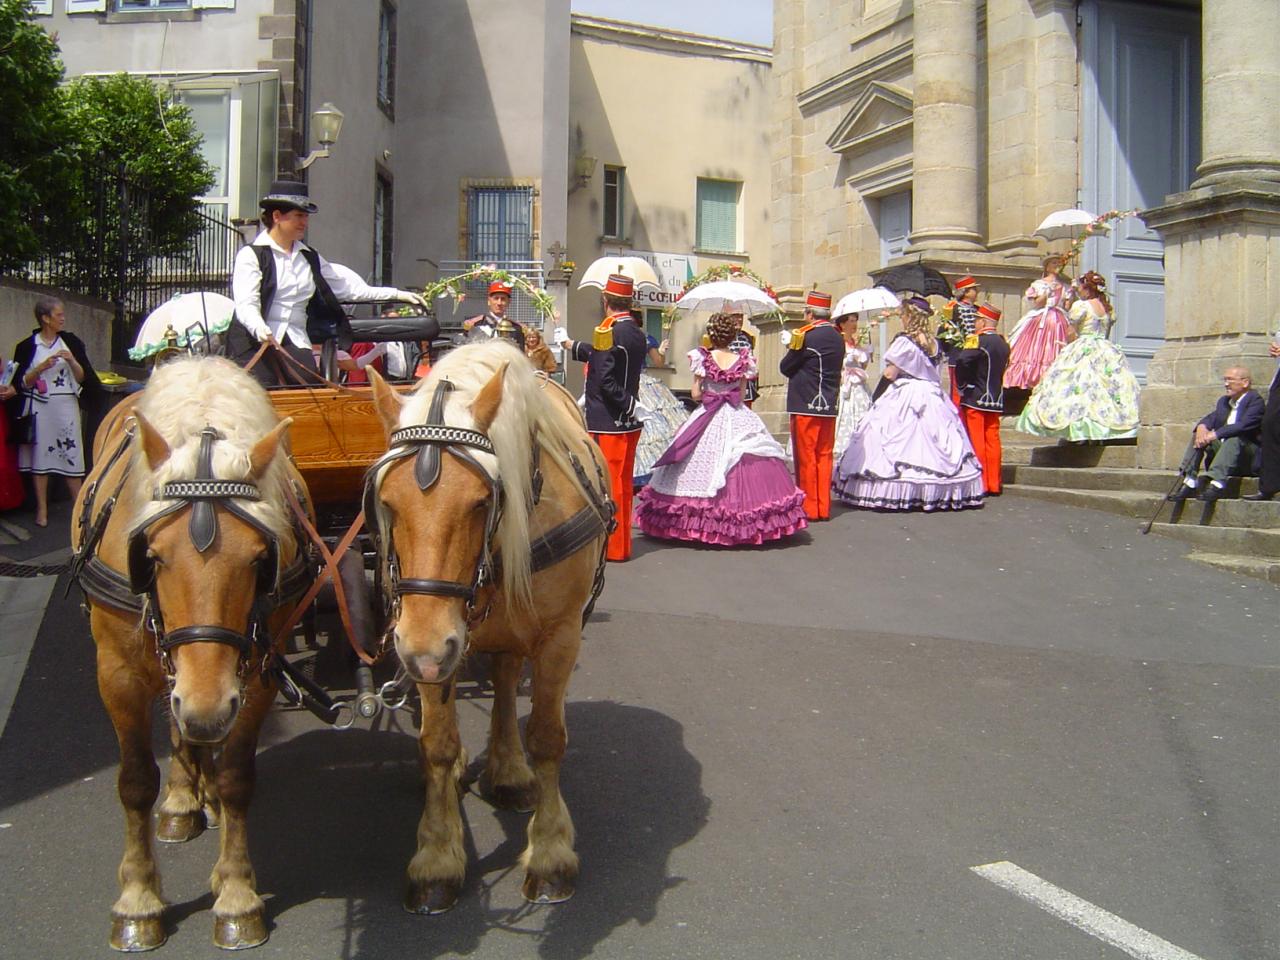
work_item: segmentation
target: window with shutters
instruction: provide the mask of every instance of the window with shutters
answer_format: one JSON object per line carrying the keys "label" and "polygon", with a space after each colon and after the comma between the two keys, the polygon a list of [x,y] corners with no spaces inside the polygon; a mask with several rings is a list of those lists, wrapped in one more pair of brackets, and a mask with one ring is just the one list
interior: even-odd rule
{"label": "window with shutters", "polygon": [[390,285],[392,281],[393,199],[392,183],[389,177],[377,172],[375,181],[373,238],[374,242],[373,257],[373,282],[377,285]]}
{"label": "window with shutters", "polygon": [[379,26],[377,96],[378,105],[388,117],[394,117],[395,74],[396,60],[396,8],[384,0],[380,6]]}
{"label": "window with shutters", "polygon": [[703,252],[726,253],[738,253],[742,251],[740,207],[742,183],[737,181],[698,178],[696,196],[696,248]]}
{"label": "window with shutters", "polygon": [[471,262],[496,263],[533,260],[533,227],[534,189],[530,186],[500,186],[490,187],[472,186],[467,190],[467,255]]}
{"label": "window with shutters", "polygon": [[604,192],[603,201],[603,223],[602,236],[609,238],[618,238],[623,236],[623,193],[625,168],[618,166],[606,166],[603,175]]}
{"label": "window with shutters", "polygon": [[114,9],[123,12],[181,9],[191,9],[193,0],[115,0]]}

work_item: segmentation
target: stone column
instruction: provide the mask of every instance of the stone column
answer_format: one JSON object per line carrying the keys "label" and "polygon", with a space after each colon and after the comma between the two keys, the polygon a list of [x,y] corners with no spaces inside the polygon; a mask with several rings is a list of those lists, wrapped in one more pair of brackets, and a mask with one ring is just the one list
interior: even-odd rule
{"label": "stone column", "polygon": [[1280,325],[1280,181],[1280,130],[1274,119],[1280,103],[1280,3],[1253,3],[1246,0],[1217,0],[1203,5],[1202,159],[1198,179],[1187,192],[1166,197],[1163,204],[1142,214],[1147,224],[1158,231],[1164,244],[1166,270],[1165,341],[1151,362],[1141,400],[1137,463],[1144,467],[1174,467],[1195,423],[1221,392],[1219,377],[1226,366],[1245,365],[1254,373],[1255,385],[1264,391],[1276,366],[1266,352]]}
{"label": "stone column", "polygon": [[978,223],[977,35],[976,0],[914,0],[913,228],[909,252],[977,251],[982,249]]}
{"label": "stone column", "polygon": [[1198,168],[1199,177],[1193,188],[1242,177],[1280,182],[1280,124],[1275,120],[1280,109],[1280,3],[1258,3],[1253,0],[1216,0],[1203,4],[1202,19],[1203,96],[1202,117],[1203,160]]}

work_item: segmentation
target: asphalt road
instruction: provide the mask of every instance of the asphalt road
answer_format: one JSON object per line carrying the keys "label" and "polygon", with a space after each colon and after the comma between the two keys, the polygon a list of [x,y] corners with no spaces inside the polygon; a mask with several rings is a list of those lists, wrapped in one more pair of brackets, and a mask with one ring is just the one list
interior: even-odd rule
{"label": "asphalt road", "polygon": [[[562,776],[584,866],[576,899],[557,907],[527,907],[518,896],[525,817],[495,812],[474,795],[465,804],[472,861],[464,901],[450,915],[426,920],[401,911],[402,879],[420,809],[413,739],[391,723],[339,733],[291,710],[275,713],[263,744],[251,831],[255,865],[274,928],[254,957],[807,958],[1122,958],[1126,953],[975,874],[971,867],[1006,860],[1161,939],[1147,956],[1239,960],[1280,956],[1280,670],[1280,590],[1188,562],[1178,542],[1139,536],[1133,520],[1007,497],[960,516],[843,514],[784,547],[724,552],[640,541],[634,561],[610,568],[608,586],[589,629],[567,709],[571,743]],[[115,743],[94,689],[91,639],[60,587],[54,592],[0,745],[0,957],[103,958],[122,824],[114,795]],[[215,957],[207,880],[218,836],[209,833],[184,846],[159,848],[172,932],[159,957]],[[481,752],[489,702],[470,684],[460,708],[471,755]]]}

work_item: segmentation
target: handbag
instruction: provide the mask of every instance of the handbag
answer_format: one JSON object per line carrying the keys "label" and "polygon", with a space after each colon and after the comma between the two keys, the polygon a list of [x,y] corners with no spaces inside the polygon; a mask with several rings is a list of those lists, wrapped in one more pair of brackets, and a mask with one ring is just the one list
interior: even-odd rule
{"label": "handbag", "polygon": [[36,440],[35,421],[35,413],[29,413],[18,418],[14,423],[10,442],[15,445],[33,444]]}
{"label": "handbag", "polygon": [[27,412],[19,416],[13,420],[9,434],[9,443],[14,445],[31,444],[36,441],[36,428],[35,423],[36,415],[31,408],[32,402],[28,396],[27,403]]}

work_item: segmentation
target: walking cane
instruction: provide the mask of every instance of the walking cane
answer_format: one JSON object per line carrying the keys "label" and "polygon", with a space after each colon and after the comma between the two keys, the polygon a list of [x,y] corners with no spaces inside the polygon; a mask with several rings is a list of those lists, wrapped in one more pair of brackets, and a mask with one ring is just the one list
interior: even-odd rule
{"label": "walking cane", "polygon": [[1175,479],[1174,486],[1170,488],[1167,494],[1161,498],[1154,513],[1141,531],[1142,536],[1149,534],[1158,517],[1163,510],[1165,504],[1184,482],[1183,474],[1180,471]]}

